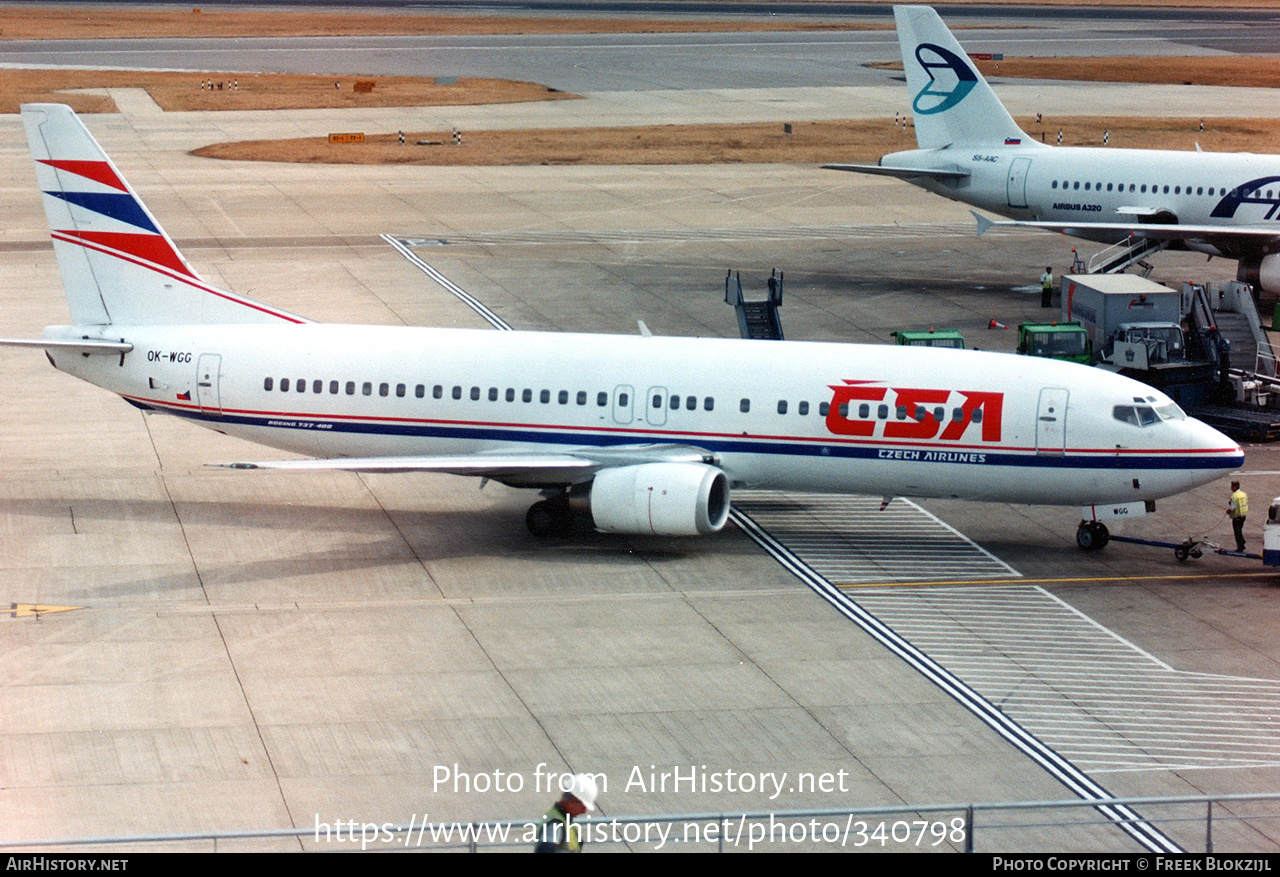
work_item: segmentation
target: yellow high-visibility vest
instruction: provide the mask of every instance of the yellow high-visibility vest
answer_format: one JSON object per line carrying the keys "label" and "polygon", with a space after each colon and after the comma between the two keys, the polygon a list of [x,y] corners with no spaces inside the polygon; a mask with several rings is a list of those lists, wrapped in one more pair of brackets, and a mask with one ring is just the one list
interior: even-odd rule
{"label": "yellow high-visibility vest", "polygon": [[1230,515],[1234,518],[1246,517],[1248,513],[1248,499],[1246,493],[1242,490],[1237,490],[1231,494],[1230,501]]}

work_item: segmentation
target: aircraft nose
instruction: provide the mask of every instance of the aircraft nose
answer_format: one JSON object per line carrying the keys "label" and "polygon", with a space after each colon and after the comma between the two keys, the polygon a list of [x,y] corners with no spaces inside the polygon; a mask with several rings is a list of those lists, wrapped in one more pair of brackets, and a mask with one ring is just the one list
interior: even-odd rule
{"label": "aircraft nose", "polygon": [[1197,481],[1203,482],[1215,479],[1241,468],[1245,461],[1244,451],[1239,444],[1218,430],[1196,419],[1190,418],[1186,422],[1190,430],[1188,446],[1202,462],[1201,467],[1206,477]]}

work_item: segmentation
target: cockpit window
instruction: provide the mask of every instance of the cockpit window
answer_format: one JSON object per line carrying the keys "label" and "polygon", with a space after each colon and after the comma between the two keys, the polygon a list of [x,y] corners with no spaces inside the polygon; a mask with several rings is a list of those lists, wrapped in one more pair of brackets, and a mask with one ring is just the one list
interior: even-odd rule
{"label": "cockpit window", "polygon": [[[1160,422],[1162,418],[1155,409],[1148,405],[1118,405],[1113,408],[1113,417],[1119,421],[1140,427],[1146,427]],[[1176,404],[1168,407],[1177,408]],[[1166,419],[1177,419],[1172,416]],[[1177,413],[1181,413],[1179,408]]]}
{"label": "cockpit window", "polygon": [[1180,421],[1186,419],[1186,415],[1178,405],[1172,402],[1168,404],[1156,407],[1155,412],[1164,420],[1175,420]]}

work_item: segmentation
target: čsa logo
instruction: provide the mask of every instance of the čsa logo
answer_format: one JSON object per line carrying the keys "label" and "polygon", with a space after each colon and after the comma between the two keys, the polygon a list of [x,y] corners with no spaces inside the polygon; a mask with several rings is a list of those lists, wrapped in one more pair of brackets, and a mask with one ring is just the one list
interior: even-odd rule
{"label": "\u010dsa logo", "polygon": [[960,440],[972,426],[977,428],[982,442],[1000,442],[1001,436],[1003,393],[875,386],[874,382],[846,380],[842,384],[829,386],[833,394],[826,420],[827,430],[838,435],[871,437],[879,434],[882,438]]}

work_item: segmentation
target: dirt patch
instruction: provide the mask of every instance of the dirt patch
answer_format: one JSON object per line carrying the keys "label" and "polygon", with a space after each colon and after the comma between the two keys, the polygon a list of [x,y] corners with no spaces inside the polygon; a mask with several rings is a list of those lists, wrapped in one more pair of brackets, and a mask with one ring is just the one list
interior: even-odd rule
{"label": "dirt patch", "polygon": [[[0,70],[0,113],[16,113],[21,103],[48,102],[68,104],[79,113],[116,112],[115,104],[108,95],[74,91],[78,89],[143,88],[164,111],[261,110],[470,105],[576,98],[572,95],[532,83],[485,79],[464,79],[439,83],[433,78],[391,77],[345,77],[280,74],[192,73],[149,71],[35,70]],[[357,89],[358,82],[373,83],[368,92]]]}
{"label": "dirt patch", "polygon": [[[744,162],[815,162],[844,154],[849,144],[878,139],[892,129],[892,123],[850,122],[795,124],[788,136],[782,124],[703,125],[491,131],[462,131],[462,145],[455,144],[450,132],[406,132],[406,144],[401,146],[395,134],[370,135],[363,144],[333,144],[322,138],[215,144],[195,151],[196,155],[225,159],[323,163],[460,165],[595,164],[678,164]],[[899,131],[890,137],[906,149],[914,146],[914,136]]]}
{"label": "dirt patch", "polygon": [[[404,146],[395,133],[369,134],[365,143],[330,143],[323,138],[215,144],[195,151],[196,155],[221,159],[315,163],[368,164],[414,164],[440,166],[557,165],[874,162],[885,153],[915,148],[914,131],[886,119],[793,124],[789,135],[782,124],[708,125],[461,132],[462,144],[456,146],[450,132],[407,132]],[[1280,120],[1208,119],[1202,132],[1199,120],[1174,120],[1051,117],[1037,125],[1032,118],[1018,121],[1034,139],[1056,144],[1061,129],[1063,145],[1103,145],[1104,135],[1109,146],[1194,150],[1197,143],[1206,150],[1280,152]]]}

